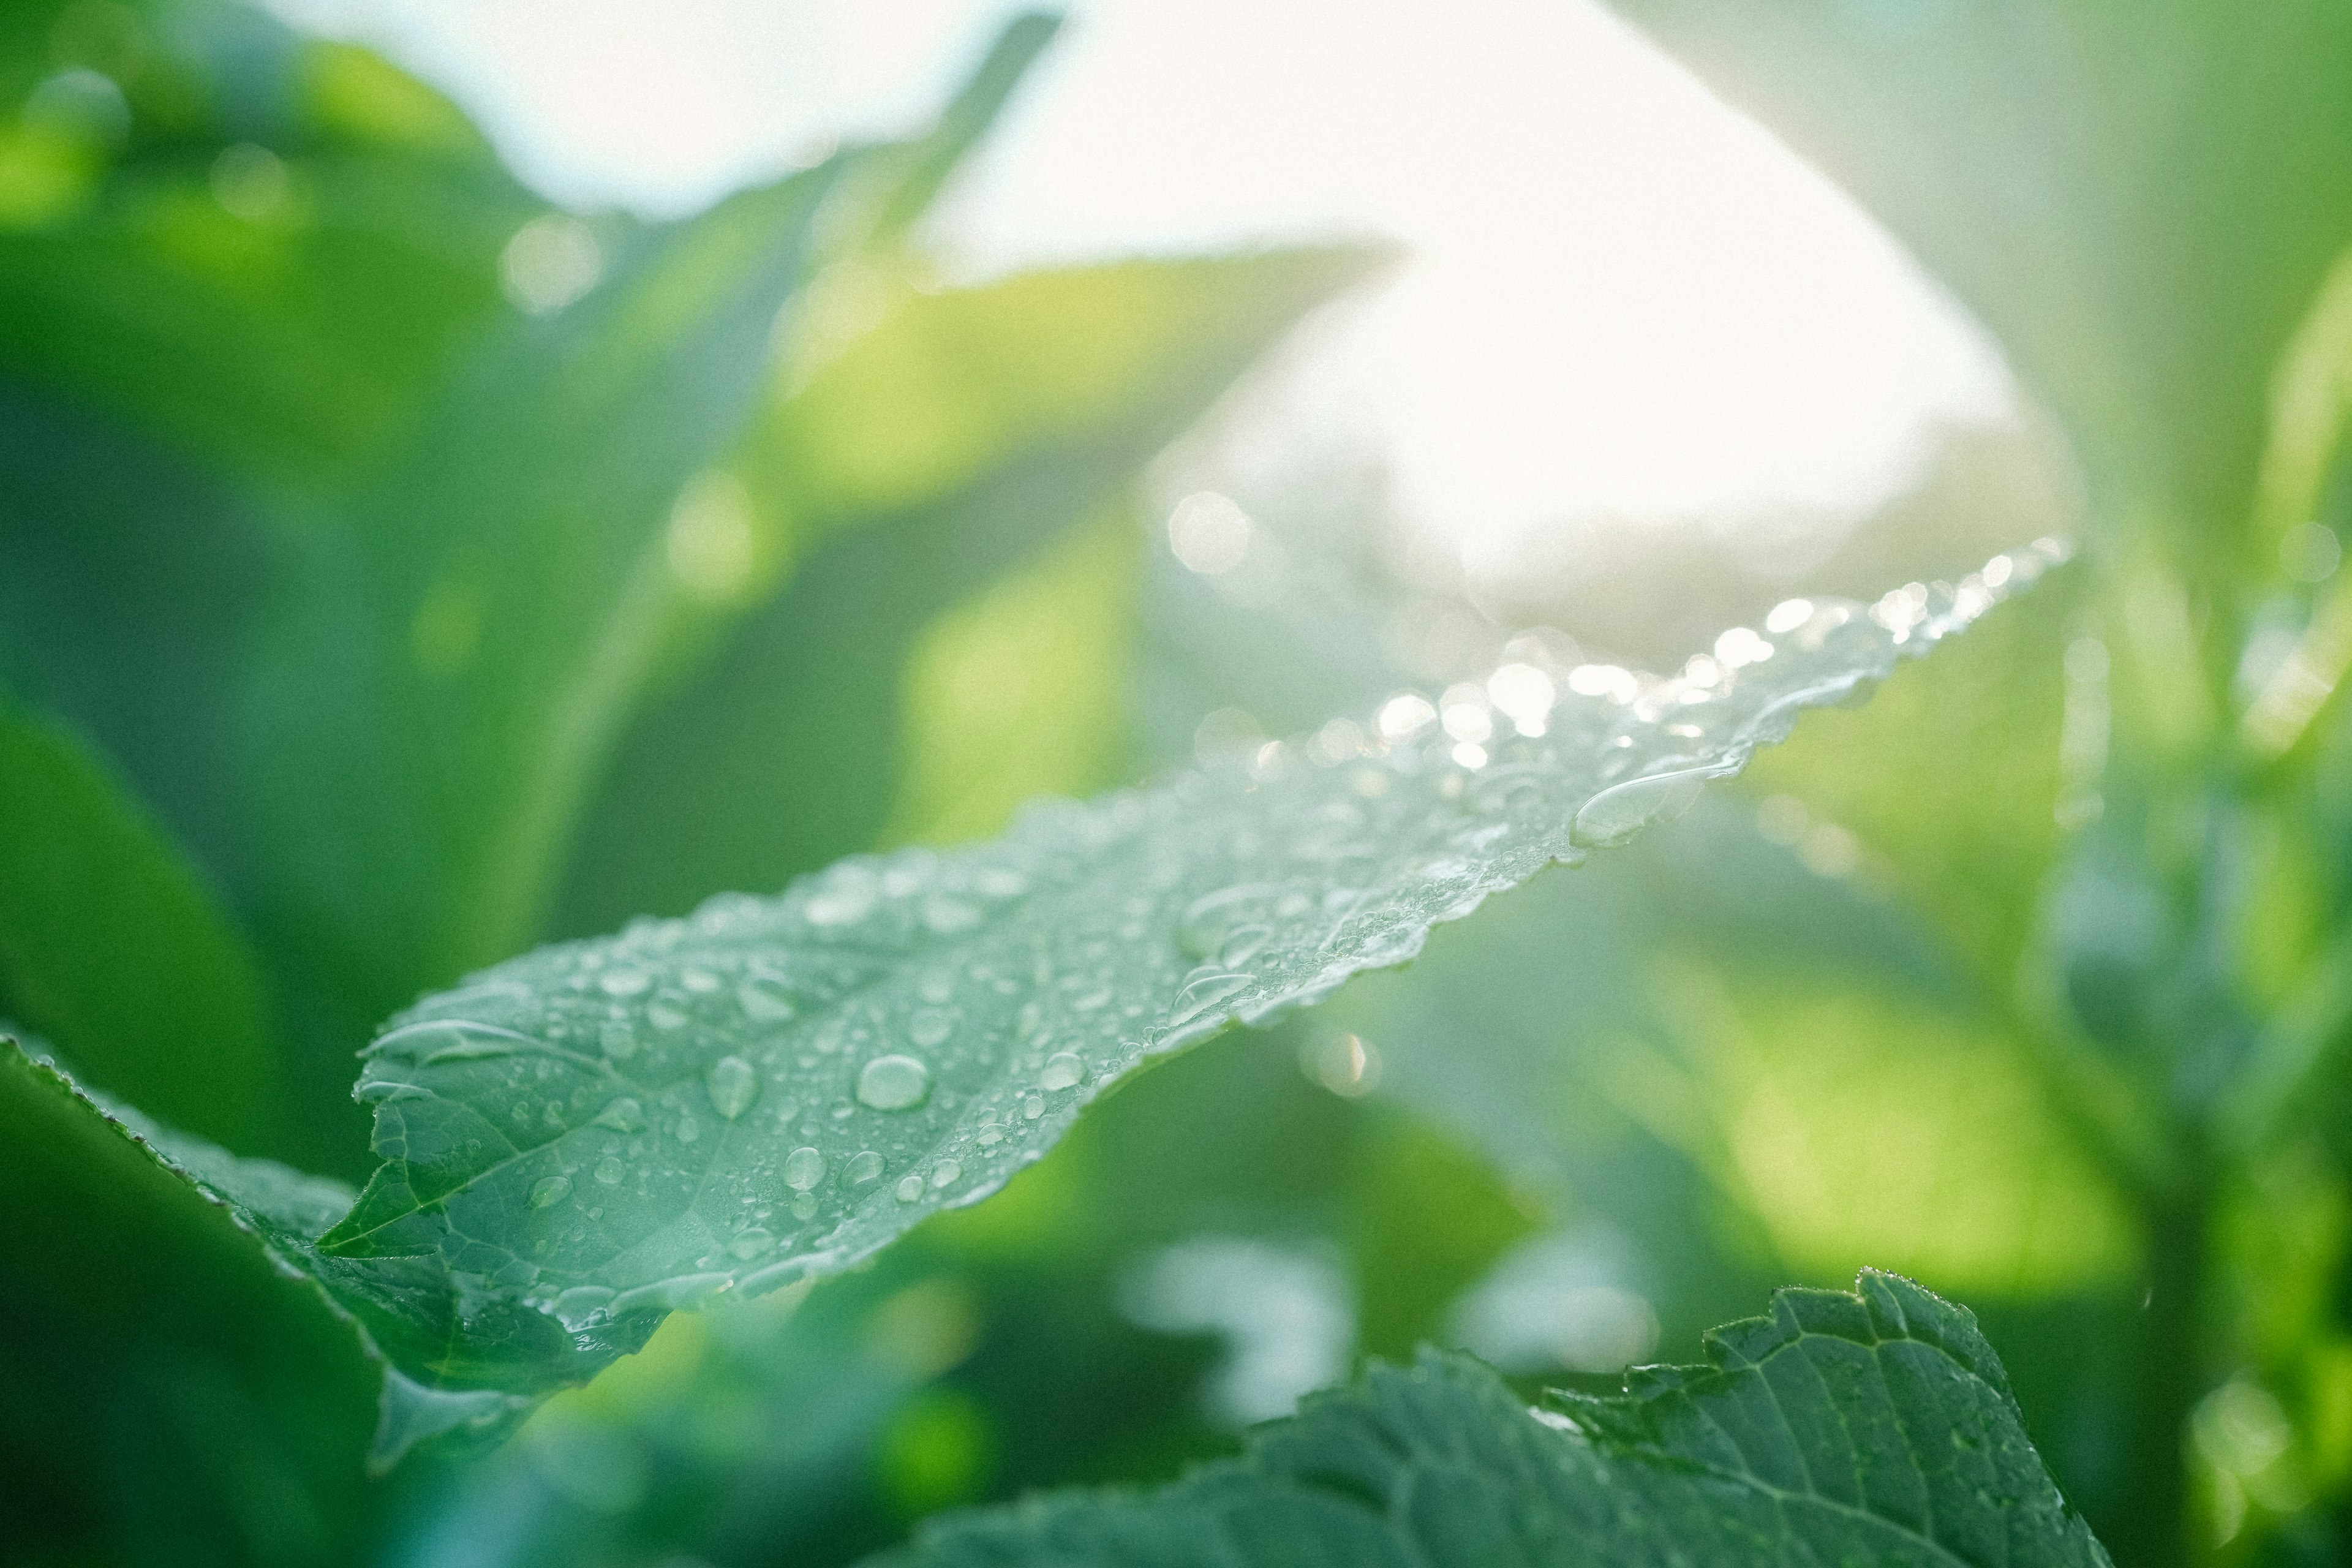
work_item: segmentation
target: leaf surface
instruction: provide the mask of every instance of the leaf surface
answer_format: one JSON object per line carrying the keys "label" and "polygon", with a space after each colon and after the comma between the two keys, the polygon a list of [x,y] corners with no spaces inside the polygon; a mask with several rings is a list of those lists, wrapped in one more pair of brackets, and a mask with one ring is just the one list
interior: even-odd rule
{"label": "leaf surface", "polygon": [[[461,1281],[464,1300],[530,1305],[589,1342],[726,1289],[754,1293],[855,1264],[935,1209],[978,1201],[1045,1151],[1087,1102],[1150,1057],[1325,997],[1351,974],[1411,960],[1435,922],[1457,919],[1554,861],[1572,863],[1687,806],[1706,779],[1733,772],[1809,707],[1852,697],[1985,608],[1993,595],[1971,578],[1957,602],[1877,609],[1826,602],[1756,662],[1562,701],[1541,736],[1496,741],[1491,755],[1455,754],[1432,726],[1327,766],[1289,749],[1092,804],[1035,806],[1000,840],[944,855],[923,849],[845,862],[769,900],[726,894],[685,920],[640,922],[614,938],[554,946],[498,966],[404,1014],[367,1052],[358,1094],[376,1110],[375,1146],[386,1163],[322,1248],[341,1259],[435,1259]],[[520,1366],[503,1386],[539,1386],[546,1369]]]}
{"label": "leaf surface", "polygon": [[1530,1412],[1484,1366],[1461,1356],[1427,1352],[1411,1368],[1375,1366],[1358,1388],[1311,1397],[1297,1417],[1259,1430],[1244,1458],[1211,1465],[1157,1492],[1054,1495],[932,1524],[885,1563],[940,1568],[1123,1562],[1157,1565],[1370,1564],[1435,1568],[1507,1563],[1707,1568],[1838,1563],[1925,1568],[2105,1568],[2110,1560],[2053,1484],[2028,1438],[2001,1367],[1968,1312],[1897,1277],[1865,1270],[1853,1293],[1794,1289],[1775,1293],[1769,1315],[1714,1331],[1704,1366],[1638,1368],[1621,1396],[1559,1395]]}
{"label": "leaf surface", "polygon": [[[274,1263],[234,1213],[171,1170],[135,1126],[0,1036],[0,1317],[9,1327],[0,1340],[0,1458],[9,1474],[6,1533],[13,1556],[71,1558],[106,1542],[110,1559],[299,1565],[335,1559],[372,1514],[375,1500],[362,1484],[362,1464],[377,1418],[378,1366],[353,1326],[310,1281]],[[331,1214],[349,1190],[211,1151],[215,1173],[289,1219]]]}

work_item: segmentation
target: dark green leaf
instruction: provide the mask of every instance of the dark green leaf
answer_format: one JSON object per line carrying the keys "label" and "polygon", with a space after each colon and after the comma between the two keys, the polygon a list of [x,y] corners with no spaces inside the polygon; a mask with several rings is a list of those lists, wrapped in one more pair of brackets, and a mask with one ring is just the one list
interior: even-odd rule
{"label": "dark green leaf", "polygon": [[[11,1557],[76,1556],[103,1540],[126,1560],[309,1564],[337,1558],[374,1506],[362,1481],[362,1463],[376,1420],[378,1371],[359,1333],[310,1281],[278,1267],[232,1213],[170,1170],[134,1129],[3,1038],[0,1042],[0,1306],[1,1462],[8,1472],[5,1532]],[[318,1220],[349,1194],[260,1162],[237,1162],[211,1151],[215,1170],[286,1216]]]}
{"label": "dark green leaf", "polygon": [[250,1147],[268,1121],[274,1091],[263,990],[243,941],[196,872],[100,759],[71,732],[0,697],[0,1008],[47,1034],[92,1079],[208,1137]]}
{"label": "dark green leaf", "polygon": [[952,1565],[1129,1563],[1162,1565],[1330,1564],[1449,1568],[1505,1563],[1744,1568],[1759,1563],[2105,1568],[2110,1560],[2053,1483],[2027,1436],[2002,1369],[1969,1313],[1895,1276],[1864,1271],[1853,1294],[1797,1289],[1776,1293],[1769,1315],[1715,1331],[1704,1366],[1641,1368],[1612,1398],[1559,1394],[1530,1412],[1477,1363],[1430,1352],[1410,1369],[1374,1366],[1359,1388],[1310,1399],[1297,1418],[1260,1430],[1245,1458],[1206,1467],[1158,1492],[1056,1496],[932,1524],[886,1563]]}

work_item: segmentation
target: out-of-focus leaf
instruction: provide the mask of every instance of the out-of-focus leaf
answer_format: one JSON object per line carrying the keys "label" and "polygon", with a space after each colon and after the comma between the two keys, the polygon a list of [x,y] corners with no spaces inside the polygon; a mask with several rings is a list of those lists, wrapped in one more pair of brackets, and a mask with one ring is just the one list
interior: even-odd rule
{"label": "out-of-focus leaf", "polygon": [[[307,1564],[337,1558],[373,1510],[361,1467],[376,1417],[377,1370],[352,1323],[331,1308],[313,1282],[279,1269],[234,1217],[164,1164],[132,1129],[6,1040],[0,1040],[0,1315],[1,1457],[9,1475],[5,1531],[13,1558],[77,1555],[100,1541],[127,1561]],[[284,1169],[215,1154],[222,1172],[245,1171],[256,1194],[284,1213],[331,1214],[348,1189],[312,1187]]]}
{"label": "out-of-focus leaf", "polygon": [[2105,524],[2168,526],[2183,541],[2207,534],[2217,563],[2236,549],[2254,492],[2273,363],[2352,230],[2352,164],[2337,153],[2352,137],[2352,13],[2334,0],[2290,0],[2252,9],[2212,0],[1908,3],[1905,0],[1620,0],[1622,8],[1734,102],[1750,110],[1853,192],[1982,317],[2069,426],[2086,461]]}
{"label": "out-of-focus leaf", "polygon": [[222,888],[237,894],[244,881],[236,820],[233,721],[239,656],[270,576],[267,540],[232,494],[152,445],[59,406],[0,390],[0,678],[40,710],[64,718],[96,745]]}
{"label": "out-of-focus leaf", "polygon": [[613,279],[569,310],[511,323],[484,354],[408,458],[342,523],[316,532],[260,649],[246,739],[256,854],[264,859],[258,931],[287,968],[340,986],[302,1025],[349,1039],[419,988],[520,944],[535,919],[580,791],[637,693],[677,586],[662,548],[662,521],[680,486],[719,448],[756,388],[774,314],[802,274],[807,225],[834,178],[830,170],[740,195],[690,223],[646,235]]}
{"label": "out-of-focus leaf", "polygon": [[[520,947],[540,925],[588,791],[704,585],[696,480],[740,433],[768,380],[782,310],[816,261],[860,243],[875,209],[893,198],[892,149],[861,148],[677,224],[625,232],[604,281],[573,304],[506,324],[483,345],[402,459],[311,536],[259,658],[246,737],[256,805],[254,840],[266,861],[256,928],[294,987],[293,1009],[309,1038],[350,1038],[423,988]],[[1001,70],[1035,51],[1036,27],[1020,23],[963,101],[1002,100]]]}
{"label": "out-of-focus leaf", "polygon": [[568,933],[603,929],[639,912],[677,912],[721,889],[778,887],[790,876],[875,844],[888,824],[905,765],[900,688],[915,642],[934,618],[1115,499],[1145,461],[1194,420],[1282,329],[1364,272],[1374,258],[1359,250],[1309,250],[1221,260],[1133,264],[1024,277],[970,292],[915,297],[778,407],[738,459],[753,507],[813,546],[784,590],[734,628],[699,679],[646,713],[627,739],[585,835],[558,927]]}
{"label": "out-of-focus leaf", "polygon": [[950,845],[995,833],[1031,798],[1095,792],[1117,782],[1126,752],[1121,710],[1138,542],[1130,514],[1121,509],[1055,543],[1036,565],[942,616],[919,637],[906,668],[904,703],[908,740],[906,776],[886,836],[894,841]]}
{"label": "out-of-focus leaf", "polygon": [[77,736],[0,697],[0,1006],[56,1041],[92,1079],[204,1136],[249,1147],[268,1120],[274,1091],[263,988],[241,937],[177,847]]}
{"label": "out-of-focus leaf", "polygon": [[[850,1265],[939,1208],[976,1202],[1052,1144],[1087,1101],[1154,1055],[1326,996],[1353,973],[1410,960],[1429,931],[1556,861],[1574,862],[1687,806],[1706,779],[1729,774],[1811,705],[1846,699],[1968,621],[1966,606],[1892,613],[1827,602],[1746,673],[1562,702],[1542,739],[1498,740],[1486,767],[1465,767],[1435,734],[1350,762],[1213,771],[1093,805],[1037,807],[1001,840],[945,857],[922,849],[842,864],[772,900],[721,897],[688,920],[640,922],[615,938],[551,947],[492,969],[403,1015],[368,1051],[359,1093],[375,1108],[382,1169],[322,1247],[341,1259],[434,1260],[473,1286],[459,1307],[539,1310],[588,1343],[727,1288],[756,1293]],[[412,1368],[437,1382],[478,1379],[489,1369],[473,1365]],[[500,1384],[540,1387],[549,1369],[519,1363]]]}
{"label": "out-of-focus leaf", "polygon": [[949,1565],[1096,1563],[1458,1565],[1602,1561],[1622,1564],[1747,1565],[1766,1562],[2105,1566],[2110,1560],[2053,1483],[2028,1437],[2002,1367],[1969,1313],[1895,1276],[1864,1271],[1853,1293],[1791,1289],[1775,1294],[1769,1316],[1725,1326],[1708,1336],[1706,1366],[1642,1368],[1616,1396],[1559,1394],[1531,1412],[1475,1361],[1429,1352],[1411,1369],[1375,1366],[1358,1388],[1318,1396],[1296,1419],[1260,1430],[1244,1458],[1211,1465],[1159,1491],[1044,1496],[1006,1510],[933,1522],[885,1563]]}
{"label": "out-of-focus leaf", "polygon": [[[1409,972],[1379,977],[1337,1005],[1338,1022],[1369,1039],[1383,1064],[1382,1089],[1442,1117],[1511,1167],[1549,1173],[1657,1258],[1651,1285],[1671,1326],[1695,1305],[1716,1310],[1731,1278],[1710,1237],[1734,1219],[1754,1226],[1748,1263],[1773,1272],[1834,1278],[1865,1254],[1896,1260],[1938,1287],[2023,1298],[2099,1289],[2130,1277],[2137,1237],[2106,1176],[2089,1160],[2022,1044],[1914,919],[1760,839],[1746,811],[1706,808],[1580,876],[1538,886],[1496,912],[1471,942],[1443,935]],[[1685,1170],[1641,1155],[1642,1134],[1675,1152]]]}
{"label": "out-of-focus leaf", "polygon": [[2063,843],[2058,814],[2065,786],[2062,739],[2065,720],[2068,622],[2082,604],[2080,574],[2072,568],[2033,594],[1990,616],[1952,657],[1905,668],[1864,709],[1815,714],[1749,773],[1742,787],[1759,797],[1782,796],[1767,813],[1768,826],[1815,858],[1841,852],[1834,836],[1850,834],[1869,863],[1866,872],[1939,931],[1996,999],[2011,995],[2033,932],[2040,891]]}
{"label": "out-of-focus leaf", "polygon": [[191,458],[248,481],[312,489],[362,470],[412,432],[428,393],[448,372],[454,348],[499,306],[499,256],[518,227],[540,209],[447,100],[364,50],[304,38],[254,6],[205,1],[143,7],[30,5],[23,12],[45,15],[50,79],[33,95],[27,121],[88,145],[86,189],[42,222],[0,223],[0,371],[136,426]]}

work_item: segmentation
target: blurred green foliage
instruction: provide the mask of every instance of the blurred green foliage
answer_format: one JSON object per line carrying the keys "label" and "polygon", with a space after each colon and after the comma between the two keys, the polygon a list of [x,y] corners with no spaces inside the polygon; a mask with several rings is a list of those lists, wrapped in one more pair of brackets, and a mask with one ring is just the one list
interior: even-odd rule
{"label": "blurred green foliage", "polygon": [[[1622,9],[1856,194],[1996,333],[2079,465],[2084,558],[1853,711],[1827,712],[1667,833],[1518,894],[1316,1017],[1195,1051],[1100,1104],[1049,1161],[805,1300],[673,1317],[639,1356],[547,1406],[506,1447],[363,1475],[376,1390],[355,1332],[51,1075],[0,1055],[0,1552],[13,1561],[489,1563],[845,1562],[902,1540],[918,1515],[1056,1484],[1156,1479],[1232,1446],[1219,1380],[1252,1364],[1334,1382],[1352,1356],[1468,1342],[1522,1379],[1605,1389],[1625,1358],[1679,1359],[1776,1286],[1896,1268],[1976,1306],[2052,1470],[2122,1562],[2334,1563],[2352,1549],[2351,726],[2333,694],[2352,661],[2342,431],[2352,403],[2352,15],[2336,3],[1627,0]],[[942,288],[909,231],[1051,29],[1020,22],[930,133],[791,174],[674,225],[556,210],[515,180],[455,106],[381,59],[223,0],[25,0],[0,12],[0,1011],[102,1091],[231,1151],[352,1180],[368,1165],[351,1055],[386,1014],[484,962],[891,843],[976,837],[1029,797],[1124,783],[1185,755],[1212,710],[1296,731],[1409,685],[1384,630],[1412,599],[1360,538],[1378,490],[1242,499],[1315,573],[1278,605],[1244,605],[1179,568],[1137,526],[1137,475],[1299,316],[1363,271],[1351,251],[1127,263]],[[1848,593],[1969,572],[2048,488],[1955,442],[1933,485],[1861,529],[1802,588]],[[1554,623],[1595,659],[1667,661],[1790,590],[1699,553],[1641,563],[1513,616]],[[1140,1302],[1157,1263],[1211,1238],[1239,1316],[1173,1330]],[[1478,1313],[1540,1265],[1539,1349],[1514,1363]],[[1589,1355],[1594,1323],[1639,1331],[1625,1354]]]}

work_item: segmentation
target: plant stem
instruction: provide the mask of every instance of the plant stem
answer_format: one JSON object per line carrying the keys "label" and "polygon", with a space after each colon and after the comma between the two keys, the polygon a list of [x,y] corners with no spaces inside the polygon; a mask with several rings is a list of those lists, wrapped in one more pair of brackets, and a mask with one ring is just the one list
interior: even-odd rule
{"label": "plant stem", "polygon": [[2196,1555],[2191,1540],[2186,1447],[2189,1416],[2206,1391],[2207,1376],[2203,1320],[2204,1276],[2209,1264],[2210,1189],[2201,1158],[2189,1161],[2186,1179],[2150,1197],[2144,1210],[2149,1258],[2149,1290],[2140,1336],[2137,1385],[2132,1392],[2127,1505],[2109,1535],[2115,1562],[2138,1568],[2185,1568]]}

